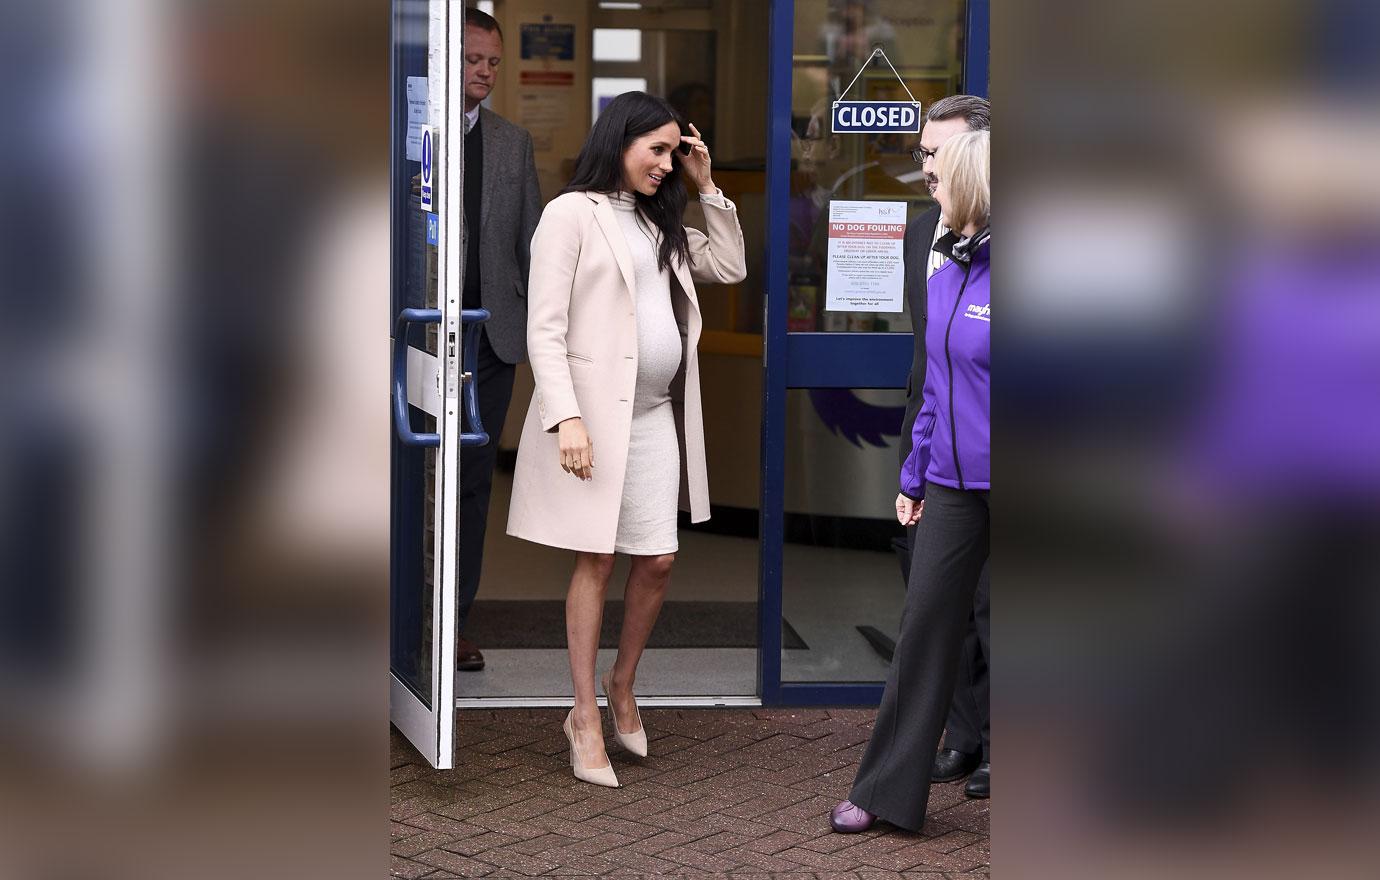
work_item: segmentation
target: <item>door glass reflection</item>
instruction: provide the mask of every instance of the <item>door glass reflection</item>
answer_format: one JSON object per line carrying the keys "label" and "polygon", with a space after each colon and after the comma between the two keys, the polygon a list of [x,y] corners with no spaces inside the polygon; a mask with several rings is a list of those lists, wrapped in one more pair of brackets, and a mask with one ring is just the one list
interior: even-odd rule
{"label": "door glass reflection", "polygon": [[905,592],[904,567],[905,531],[892,515],[899,469],[898,448],[905,405],[905,391],[897,389],[792,389],[787,394],[785,533],[783,553],[783,627],[782,680],[790,682],[869,682],[885,680],[890,657],[887,643],[897,636]]}
{"label": "door glass reflection", "polygon": [[[828,217],[831,200],[904,202],[910,219],[934,205],[921,168],[910,155],[920,136],[908,134],[832,134],[830,113],[834,101],[919,101],[922,113],[937,99],[960,91],[966,0],[878,0],[874,1],[796,0],[792,90],[792,162],[789,221],[789,331],[794,332],[911,332],[909,311],[882,312],[827,310]],[[864,65],[877,47],[883,49],[892,66],[879,57]]]}

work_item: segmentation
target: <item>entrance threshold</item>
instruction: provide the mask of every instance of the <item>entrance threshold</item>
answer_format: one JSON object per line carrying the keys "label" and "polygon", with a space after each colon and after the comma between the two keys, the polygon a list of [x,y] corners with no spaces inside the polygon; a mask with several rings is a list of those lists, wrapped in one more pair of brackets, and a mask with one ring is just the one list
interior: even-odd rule
{"label": "entrance threshold", "polygon": [[[763,706],[760,697],[736,696],[710,696],[646,697],[639,695],[637,701],[639,708],[750,708]],[[471,708],[493,709],[504,708],[564,708],[570,705],[572,697],[568,696],[550,697],[492,697],[456,698],[456,709]],[[600,706],[606,705],[606,698],[601,696],[596,699]]]}

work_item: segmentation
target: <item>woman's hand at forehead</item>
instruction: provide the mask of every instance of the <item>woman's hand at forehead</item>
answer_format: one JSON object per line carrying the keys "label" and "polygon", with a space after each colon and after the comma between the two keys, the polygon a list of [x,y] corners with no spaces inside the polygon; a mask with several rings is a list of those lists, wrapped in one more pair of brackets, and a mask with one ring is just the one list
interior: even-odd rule
{"label": "woman's hand at forehead", "polygon": [[699,131],[694,124],[690,122],[689,126],[692,136],[681,135],[682,146],[689,145],[691,150],[688,155],[680,152],[679,157],[683,164],[686,173],[701,193],[717,193],[717,187],[713,184],[711,174],[711,159],[708,146],[702,139]]}

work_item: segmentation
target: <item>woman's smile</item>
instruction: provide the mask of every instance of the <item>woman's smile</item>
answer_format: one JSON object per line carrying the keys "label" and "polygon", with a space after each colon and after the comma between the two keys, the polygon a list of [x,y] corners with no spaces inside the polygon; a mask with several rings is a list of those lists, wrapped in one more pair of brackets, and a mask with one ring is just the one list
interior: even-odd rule
{"label": "woman's smile", "polygon": [[671,171],[664,166],[662,158],[658,156],[650,168],[646,169],[642,179],[642,185],[636,188],[644,195],[650,196],[655,194],[666,177]]}

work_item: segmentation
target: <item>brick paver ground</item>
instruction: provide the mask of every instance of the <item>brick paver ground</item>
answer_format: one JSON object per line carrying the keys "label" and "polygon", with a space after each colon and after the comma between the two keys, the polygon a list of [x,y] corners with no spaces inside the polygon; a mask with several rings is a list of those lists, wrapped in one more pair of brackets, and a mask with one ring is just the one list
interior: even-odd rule
{"label": "brick paver ground", "polygon": [[782,880],[988,877],[988,801],[966,799],[960,783],[933,786],[924,834],[911,834],[881,823],[866,834],[838,835],[828,828],[828,811],[847,794],[875,717],[873,709],[817,709],[643,710],[650,755],[638,760],[607,740],[621,789],[608,789],[577,781],[570,772],[567,742],[560,727],[565,709],[462,710],[458,722],[459,767],[435,772],[395,730],[392,736],[392,876],[410,878],[574,876],[778,878]]}

